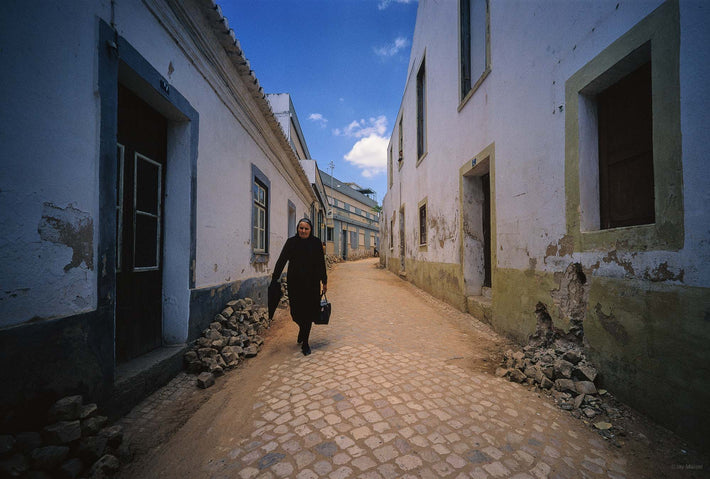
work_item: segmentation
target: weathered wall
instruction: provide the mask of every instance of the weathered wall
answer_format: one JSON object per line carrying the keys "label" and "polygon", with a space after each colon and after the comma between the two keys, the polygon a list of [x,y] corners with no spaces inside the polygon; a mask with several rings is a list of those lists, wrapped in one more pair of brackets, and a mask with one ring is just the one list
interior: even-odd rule
{"label": "weathered wall", "polygon": [[692,287],[639,280],[598,276],[587,269],[584,290],[571,294],[562,273],[552,274],[529,270],[524,271],[498,268],[495,286],[492,326],[523,343],[536,329],[535,309],[538,302],[545,304],[555,326],[566,332],[570,330],[571,302],[580,306],[583,315],[584,343],[590,359],[600,368],[600,382],[622,400],[653,416],[656,420],[686,436],[698,439],[700,432],[710,430],[710,416],[705,406],[710,400],[710,385],[707,381],[710,352],[706,346],[710,340],[710,332],[707,327],[710,292],[707,288]]}
{"label": "weathered wall", "polygon": [[[432,279],[449,271],[448,265],[459,262],[461,294],[478,295],[481,266],[480,199],[472,176],[480,175],[480,153],[490,151],[496,159],[490,163],[493,260],[492,322],[497,330],[523,343],[535,329],[535,307],[542,302],[559,328],[583,328],[591,357],[597,361],[608,389],[671,428],[697,439],[710,429],[704,409],[710,382],[704,365],[707,336],[702,327],[710,314],[710,241],[710,178],[705,172],[704,146],[710,96],[701,81],[710,71],[704,57],[710,53],[709,11],[699,2],[650,0],[635,2],[490,2],[490,71],[469,98],[460,99],[457,8],[443,8],[437,1],[421,0],[419,6],[408,76],[399,115],[403,115],[403,162],[398,166],[399,116],[390,139],[393,155],[383,207],[383,261],[393,273],[401,273],[400,242],[404,230],[406,278],[427,291],[433,291]],[[625,48],[647,39],[653,41],[654,83],[673,86],[674,94],[653,95],[656,121],[672,121],[654,125],[654,153],[658,158],[658,184],[665,188],[657,199],[658,225],[595,231],[585,204],[569,200],[587,196],[599,181],[585,169],[574,171],[568,159],[589,154],[587,140],[572,127],[571,114],[579,114],[575,74],[625,54]],[[426,63],[427,148],[423,158],[417,158],[416,77],[423,57]],[[428,214],[428,245],[419,247],[418,206],[426,198]],[[674,413],[664,412],[664,404],[673,404]],[[390,229],[393,235],[393,249],[389,248]],[[404,210],[404,229],[399,213]],[[572,83],[572,95],[565,88]]]}
{"label": "weathered wall", "polygon": [[[6,376],[0,406],[30,400],[33,395],[44,400],[77,391],[97,400],[109,392],[114,380],[115,251],[115,183],[116,91],[119,80],[169,120],[163,232],[163,345],[185,343],[223,304],[223,295],[209,293],[206,301],[201,291],[229,291],[238,295],[258,296],[288,234],[288,201],[305,213],[316,197],[276,122],[269,119],[267,106],[245,84],[218,38],[211,36],[215,11],[203,2],[166,2],[162,0],[77,1],[64,5],[29,5],[14,0],[0,4],[0,32],[2,71],[0,141],[3,145],[3,159],[0,163],[0,344],[0,363],[20,361],[23,367]],[[269,226],[269,256],[263,263],[253,263],[251,243],[252,164],[270,181]]]}
{"label": "weathered wall", "polygon": [[[94,310],[97,304],[96,287],[97,264],[95,260],[98,225],[98,170],[97,159],[98,115],[95,91],[96,14],[107,15],[107,6],[88,1],[78,1],[65,5],[53,4],[31,9],[23,2],[9,1],[0,6],[0,43],[5,46],[0,54],[2,69],[0,140],[3,146],[0,179],[0,328],[18,324],[33,318],[55,318]],[[27,32],[44,32],[53,38],[49,43],[45,35]],[[62,27],[70,22],[74,28]]]}

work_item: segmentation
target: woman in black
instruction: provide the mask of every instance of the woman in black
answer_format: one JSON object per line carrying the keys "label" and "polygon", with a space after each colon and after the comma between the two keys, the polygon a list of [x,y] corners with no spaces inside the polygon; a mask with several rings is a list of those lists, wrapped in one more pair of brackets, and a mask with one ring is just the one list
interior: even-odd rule
{"label": "woman in black", "polygon": [[308,342],[312,322],[320,313],[321,282],[323,294],[327,291],[327,276],[324,255],[321,241],[312,234],[312,224],[309,219],[303,218],[297,224],[297,234],[287,240],[276,263],[272,276],[272,283],[278,281],[286,263],[290,262],[287,273],[287,281],[290,309],[292,318],[299,326],[298,343],[302,345],[302,353],[307,356],[311,352]]}

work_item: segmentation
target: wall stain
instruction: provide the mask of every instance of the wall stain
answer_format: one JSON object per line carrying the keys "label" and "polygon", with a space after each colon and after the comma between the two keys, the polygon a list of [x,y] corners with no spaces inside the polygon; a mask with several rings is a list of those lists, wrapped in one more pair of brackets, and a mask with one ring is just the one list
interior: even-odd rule
{"label": "wall stain", "polygon": [[684,274],[684,269],[680,269],[679,274],[673,274],[668,268],[668,264],[665,262],[663,262],[654,269],[650,271],[646,271],[644,274],[644,278],[649,281],[653,282],[676,281],[683,282]]}
{"label": "wall stain", "polygon": [[[437,215],[432,215],[428,220],[428,226],[433,230],[435,240],[439,242],[439,247],[443,248],[447,240],[455,241],[458,224],[456,219],[451,225],[443,215],[435,216]],[[458,211],[456,211],[454,215],[454,219],[458,218]]]}
{"label": "wall stain", "polygon": [[38,226],[38,232],[42,240],[71,247],[73,254],[70,263],[64,266],[64,271],[79,267],[83,262],[89,270],[93,270],[93,220],[88,213],[78,210],[70,204],[65,208],[58,207],[46,201],[43,206],[42,217]]}
{"label": "wall stain", "polygon": [[570,235],[566,234],[556,243],[551,243],[547,246],[545,256],[543,259],[544,263],[550,257],[560,256],[561,257],[569,255],[571,256],[574,251],[574,238]]}
{"label": "wall stain", "polygon": [[597,318],[603,329],[609,333],[611,337],[619,342],[623,345],[627,345],[629,342],[629,335],[625,328],[616,319],[612,312],[608,315],[602,312],[602,308],[601,304],[597,303],[594,308]]}
{"label": "wall stain", "polygon": [[569,255],[571,256],[574,251],[574,239],[570,234],[566,234],[559,240],[559,256],[565,256]]}
{"label": "wall stain", "polygon": [[604,257],[601,259],[606,263],[615,263],[624,268],[624,269],[630,276],[634,276],[635,272],[631,263],[631,261],[625,260],[627,261],[619,260],[617,250],[612,250]]}

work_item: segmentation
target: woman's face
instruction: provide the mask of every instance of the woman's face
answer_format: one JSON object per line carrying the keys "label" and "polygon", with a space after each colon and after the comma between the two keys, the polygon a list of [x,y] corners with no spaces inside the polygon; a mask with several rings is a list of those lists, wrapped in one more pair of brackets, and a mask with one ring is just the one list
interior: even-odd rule
{"label": "woman's face", "polygon": [[300,222],[298,225],[298,233],[299,237],[304,239],[309,237],[310,236],[311,228],[309,224],[305,222]]}

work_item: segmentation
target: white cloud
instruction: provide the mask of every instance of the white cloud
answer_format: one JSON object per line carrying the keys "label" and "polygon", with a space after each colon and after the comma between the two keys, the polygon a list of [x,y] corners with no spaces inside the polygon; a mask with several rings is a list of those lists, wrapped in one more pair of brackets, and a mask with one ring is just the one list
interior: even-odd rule
{"label": "white cloud", "polygon": [[358,138],[374,135],[382,136],[386,132],[387,126],[387,121],[386,116],[382,115],[376,118],[371,116],[368,120],[363,119],[352,121],[346,128],[337,128],[332,131],[335,136],[346,136]]}
{"label": "white cloud", "polygon": [[391,3],[400,3],[405,4],[414,3],[418,0],[380,0],[378,7],[379,10],[383,10],[387,8]]}
{"label": "white cloud", "polygon": [[357,141],[352,148],[344,157],[345,160],[359,168],[363,177],[369,178],[386,172],[387,160],[387,147],[389,142],[388,138],[373,133]]}
{"label": "white cloud", "polygon": [[322,114],[318,113],[313,113],[309,115],[308,119],[315,122],[319,123],[323,129],[326,125],[328,121]]}
{"label": "white cloud", "polygon": [[384,57],[391,57],[397,54],[401,50],[409,46],[409,39],[402,37],[397,37],[393,42],[386,45],[378,48],[373,48],[377,56]]}

